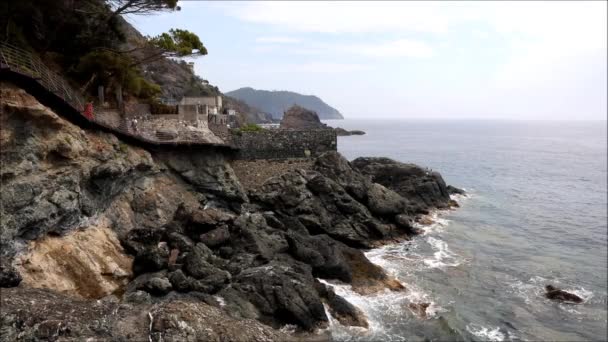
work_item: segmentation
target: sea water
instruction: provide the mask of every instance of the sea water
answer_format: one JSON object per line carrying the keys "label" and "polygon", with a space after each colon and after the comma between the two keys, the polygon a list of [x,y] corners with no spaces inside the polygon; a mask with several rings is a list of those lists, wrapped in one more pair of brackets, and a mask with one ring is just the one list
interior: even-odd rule
{"label": "sea water", "polygon": [[[372,262],[380,265],[406,285],[406,292],[383,292],[368,296],[357,295],[348,285],[333,284],[335,291],[363,310],[371,324],[368,329],[344,327],[332,319],[329,330],[336,340],[429,341],[550,341],[607,340],[607,145],[606,122],[472,121],[382,121],[346,120],[328,122],[332,126],[365,130],[365,136],[338,137],[338,150],[350,160],[362,156],[386,156],[402,162],[411,162],[441,172],[447,183],[467,190],[467,196],[455,198],[461,205],[460,209],[433,213],[433,225],[421,227],[425,232],[408,242],[381,247],[365,253]],[[554,302],[542,296],[547,283],[578,294],[585,302],[577,305]],[[426,318],[417,316],[407,307],[411,303],[430,303]]]}

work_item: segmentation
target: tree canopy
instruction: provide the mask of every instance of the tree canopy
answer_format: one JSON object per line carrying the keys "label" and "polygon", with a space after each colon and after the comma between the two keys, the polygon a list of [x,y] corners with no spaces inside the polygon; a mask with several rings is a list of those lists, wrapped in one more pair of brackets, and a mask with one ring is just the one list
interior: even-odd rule
{"label": "tree canopy", "polygon": [[164,55],[168,57],[179,57],[207,55],[207,50],[197,35],[187,30],[177,29],[170,29],[170,31],[154,37],[148,38],[149,43],[162,50]]}
{"label": "tree canopy", "polygon": [[113,10],[111,15],[114,16],[121,14],[149,14],[160,11],[167,10],[179,10],[181,9],[177,4],[179,0],[106,0]]}

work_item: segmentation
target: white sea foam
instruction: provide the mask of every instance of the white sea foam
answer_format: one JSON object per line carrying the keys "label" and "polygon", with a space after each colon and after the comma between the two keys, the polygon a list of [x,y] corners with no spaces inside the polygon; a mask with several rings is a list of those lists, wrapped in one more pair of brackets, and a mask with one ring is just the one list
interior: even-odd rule
{"label": "white sea foam", "polygon": [[454,267],[460,265],[461,262],[458,260],[458,256],[450,251],[448,247],[447,243],[437,238],[431,237],[430,236],[426,238],[427,243],[436,251],[433,255],[433,258],[424,259],[424,263],[430,268]]}
{"label": "white sea foam", "polygon": [[505,335],[500,331],[499,327],[494,328],[490,328],[475,324],[468,324],[465,329],[470,333],[484,341],[505,341]]}
{"label": "white sea foam", "polygon": [[326,307],[326,313],[330,319],[329,329],[334,339],[343,341],[351,339],[376,340],[400,340],[397,336],[388,333],[385,327],[393,325],[403,325],[407,321],[413,319],[424,319],[420,317],[413,318],[413,314],[406,314],[409,303],[428,303],[430,304],[426,311],[426,319],[430,319],[436,317],[439,312],[447,311],[437,304],[430,295],[426,293],[412,284],[407,284],[407,291],[391,291],[387,289],[373,294],[364,296],[353,291],[350,285],[338,283],[331,283],[319,278],[319,281],[333,288],[335,292],[360,309],[365,315],[368,321],[369,325],[368,329],[357,327],[347,327],[342,325],[330,315]]}

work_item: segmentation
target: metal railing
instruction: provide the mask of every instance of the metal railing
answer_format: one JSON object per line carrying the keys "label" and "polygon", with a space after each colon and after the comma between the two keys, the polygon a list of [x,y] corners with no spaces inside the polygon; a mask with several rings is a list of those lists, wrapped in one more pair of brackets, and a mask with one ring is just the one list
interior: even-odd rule
{"label": "metal railing", "polygon": [[46,89],[52,92],[75,109],[80,112],[84,111],[85,102],[83,98],[75,91],[71,87],[63,78],[49,70],[43,62],[32,54],[25,50],[5,43],[0,43],[0,62],[13,71],[29,77],[35,80]]}
{"label": "metal railing", "polygon": [[189,131],[178,131],[168,134],[160,130],[152,131],[143,129],[139,129],[124,118],[117,120],[110,120],[110,114],[102,110],[89,116],[84,114],[87,101],[60,76],[52,71],[36,56],[30,52],[23,49],[0,41],[0,67],[30,78],[35,81],[41,86],[58,97],[89,121],[106,128],[134,138],[147,143],[156,145],[165,144],[208,145],[227,146],[227,143],[211,142],[201,134]]}

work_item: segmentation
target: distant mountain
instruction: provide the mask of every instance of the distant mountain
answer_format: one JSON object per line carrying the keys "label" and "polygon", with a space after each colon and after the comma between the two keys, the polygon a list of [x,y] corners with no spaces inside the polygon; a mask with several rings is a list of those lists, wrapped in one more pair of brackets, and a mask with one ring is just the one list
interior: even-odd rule
{"label": "distant mountain", "polygon": [[258,108],[263,111],[272,115],[276,119],[282,119],[283,112],[295,104],[305,108],[316,112],[321,119],[343,119],[342,114],[337,110],[326,103],[316,96],[310,95],[302,95],[294,92],[286,91],[274,91],[258,90],[248,87],[244,87],[224,94],[243,101],[249,105]]}

